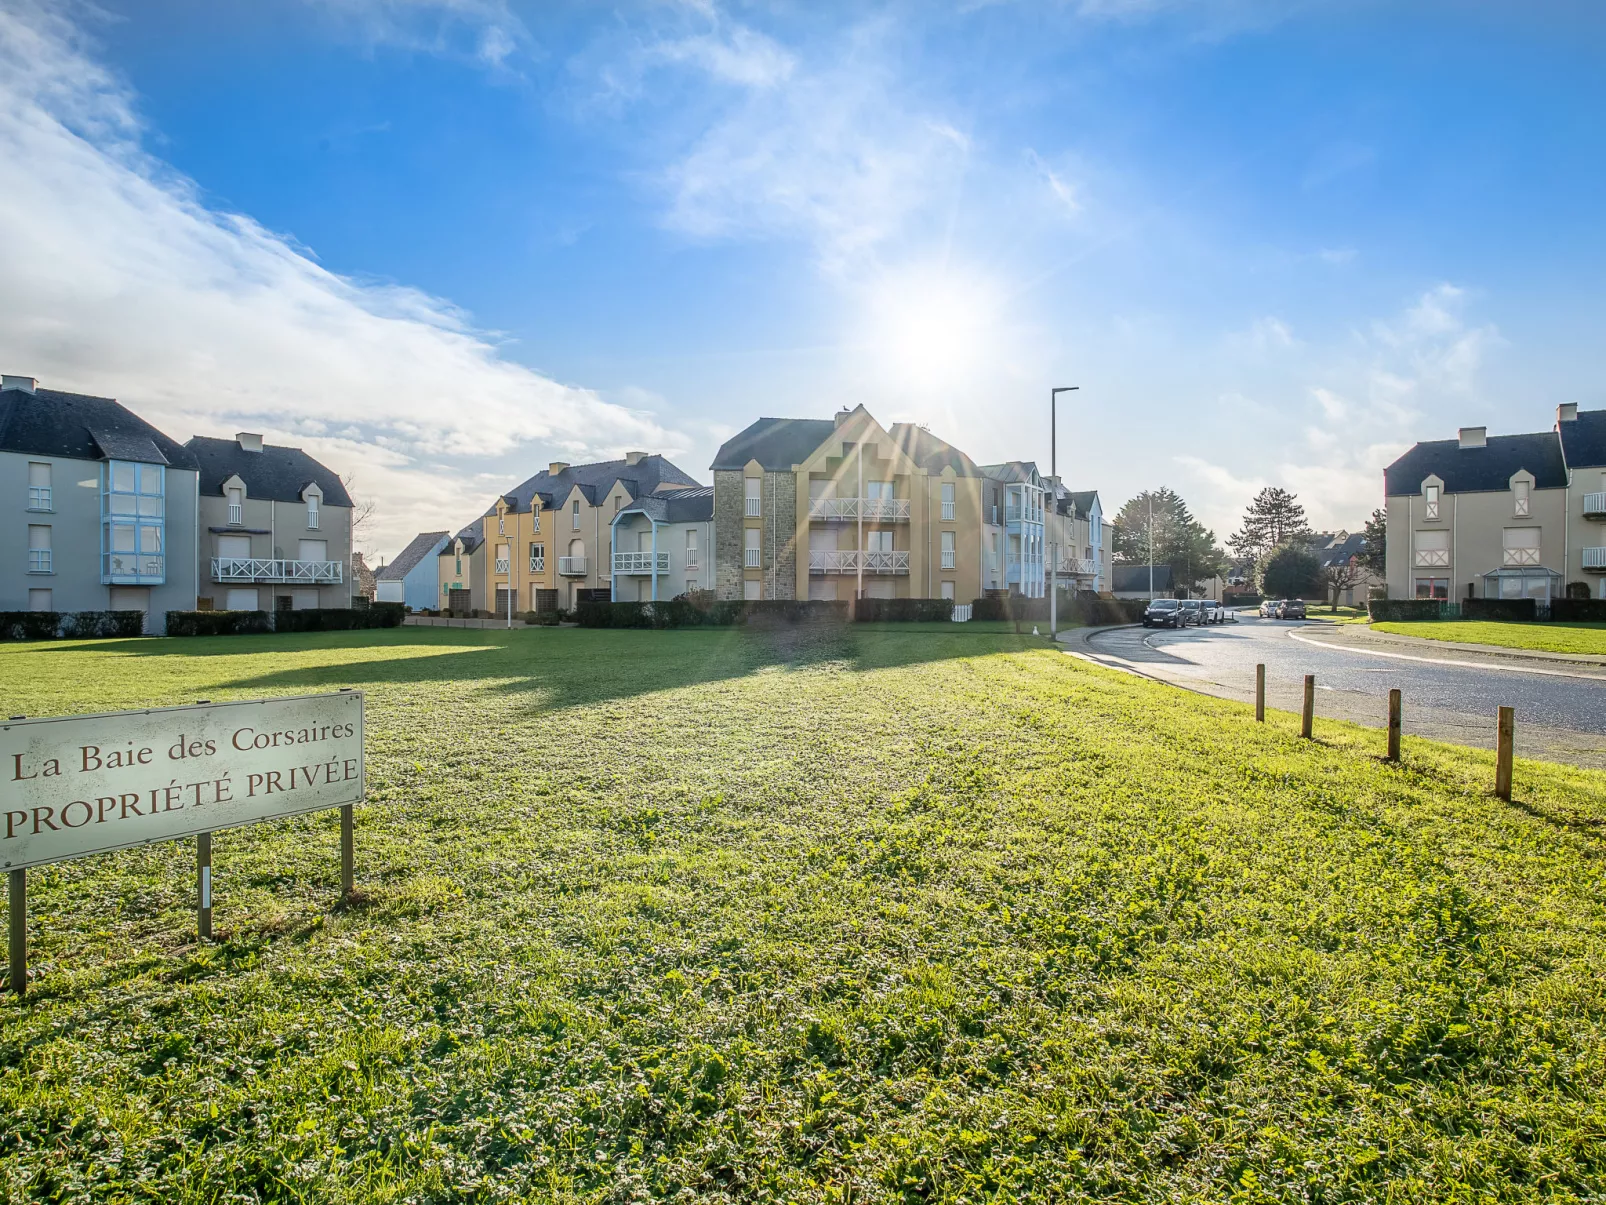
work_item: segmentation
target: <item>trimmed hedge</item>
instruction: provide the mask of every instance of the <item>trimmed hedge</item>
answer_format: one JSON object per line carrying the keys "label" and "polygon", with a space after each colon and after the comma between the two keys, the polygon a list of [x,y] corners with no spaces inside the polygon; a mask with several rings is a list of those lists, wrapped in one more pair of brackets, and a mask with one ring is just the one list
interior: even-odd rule
{"label": "trimmed hedge", "polygon": [[863,598],[858,600],[854,610],[854,617],[857,622],[947,622],[952,620],[954,601],[947,599],[909,598]]}
{"label": "trimmed hedge", "polygon": [[1373,622],[1385,621],[1402,622],[1441,619],[1443,612],[1443,601],[1434,599],[1371,599],[1368,603],[1369,620]]}
{"label": "trimmed hedge", "polygon": [[844,622],[847,617],[847,603],[817,600],[724,600],[705,602],[677,598],[655,602],[581,602],[574,610],[573,617],[581,627],[602,628],[651,628],[656,629],[699,626],[732,626],[746,624],[792,624],[820,621]]}
{"label": "trimmed hedge", "polygon": [[140,611],[90,611],[68,612],[40,611],[0,611],[0,641],[137,637],[143,634],[145,613]]}
{"label": "trimmed hedge", "polygon": [[[1108,599],[1085,595],[1062,600],[1056,618],[1068,624],[1079,624],[1085,626],[1105,626],[1140,622],[1148,600]],[[990,597],[975,599],[972,606],[972,620],[1011,621],[1041,623],[1049,619],[1048,599],[1044,598]]]}
{"label": "trimmed hedge", "polygon": [[1531,599],[1474,598],[1462,599],[1460,606],[1460,618],[1467,620],[1531,621],[1536,620],[1536,601]]}
{"label": "trimmed hedge", "polygon": [[1553,599],[1550,604],[1550,617],[1552,622],[1606,622],[1606,599]]}
{"label": "trimmed hedge", "polygon": [[171,636],[206,636],[260,634],[280,632],[338,631],[395,627],[401,625],[406,613],[404,604],[380,602],[361,609],[315,608],[271,612],[265,611],[167,611],[166,616],[166,635]]}
{"label": "trimmed hedge", "polygon": [[1223,592],[1222,604],[1229,607],[1238,606],[1257,606],[1265,600],[1261,594],[1254,592]]}

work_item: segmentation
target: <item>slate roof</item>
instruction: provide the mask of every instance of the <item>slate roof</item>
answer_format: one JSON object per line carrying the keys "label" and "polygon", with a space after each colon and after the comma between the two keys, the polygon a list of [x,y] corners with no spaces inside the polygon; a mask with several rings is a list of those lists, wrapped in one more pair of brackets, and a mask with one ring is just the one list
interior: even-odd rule
{"label": "slate roof", "polygon": [[1579,411],[1575,420],[1557,423],[1557,429],[1568,469],[1591,467],[1606,467],[1606,410]]}
{"label": "slate roof", "polygon": [[0,391],[0,451],[85,460],[125,459],[189,470],[197,468],[195,457],[182,446],[113,399],[40,388],[33,392],[14,388]]}
{"label": "slate roof", "polygon": [[1035,462],[1016,460],[997,464],[979,466],[981,474],[994,479],[1009,482],[1031,483],[1034,474],[1041,480]]}
{"label": "slate roof", "polygon": [[1340,531],[1329,533],[1318,533],[1318,540],[1311,545],[1311,550],[1321,566],[1340,564],[1363,554],[1365,550],[1364,532],[1351,533]]}
{"label": "slate roof", "polygon": [[695,488],[678,488],[662,491],[639,499],[622,510],[620,514],[641,513],[663,523],[707,522],[713,520],[714,492],[712,486],[699,486]]}
{"label": "slate roof", "polygon": [[[1121,593],[1146,592],[1150,589],[1149,580],[1149,567],[1146,563],[1141,565],[1125,565],[1119,564],[1112,566],[1112,591]],[[1170,565],[1157,565],[1153,566],[1153,588],[1157,593],[1172,590]]]}
{"label": "slate roof", "polygon": [[[700,483],[662,456],[655,454],[644,457],[633,466],[623,459],[569,466],[556,475],[544,470],[522,483],[504,497],[516,512],[527,512],[531,507],[533,498],[539,495],[546,510],[561,506],[577,485],[583,497],[593,506],[608,494],[616,482],[623,482],[633,499],[656,493],[664,486],[698,487]],[[494,503],[484,512],[484,516],[493,515],[496,509]]]}
{"label": "slate roof", "polygon": [[452,539],[463,541],[465,553],[471,553],[478,548],[483,541],[483,529],[478,519],[459,531]]}
{"label": "slate roof", "polygon": [[766,471],[790,471],[793,465],[803,462],[830,437],[837,425],[833,419],[760,418],[722,444],[710,468],[714,470],[740,470],[750,461],[756,460]]}
{"label": "slate roof", "polygon": [[911,423],[895,423],[888,429],[895,445],[910,459],[930,473],[940,474],[944,468],[951,467],[959,476],[976,476],[981,473],[977,465],[967,454],[923,428]]}
{"label": "slate roof", "polygon": [[1096,489],[1086,491],[1069,491],[1069,497],[1076,509],[1076,518],[1089,518],[1094,501],[1099,497]]}
{"label": "slate roof", "polygon": [[376,573],[376,580],[403,580],[409,572],[427,557],[436,552],[448,538],[449,533],[445,531],[420,533],[389,563],[381,567]]}
{"label": "slate roof", "polygon": [[1457,440],[1426,441],[1417,444],[1385,469],[1385,494],[1391,496],[1420,494],[1423,479],[1437,474],[1447,492],[1507,491],[1510,477],[1524,468],[1534,475],[1536,488],[1565,488],[1567,479],[1559,438],[1552,432],[1488,437],[1486,447],[1461,448]]}
{"label": "slate roof", "polygon": [[244,482],[248,499],[299,502],[307,485],[315,483],[321,488],[324,505],[351,507],[352,501],[339,476],[300,448],[264,444],[262,453],[242,450],[237,440],[195,436],[185,446],[194,456],[200,467],[199,492],[204,496],[222,495],[224,482],[236,474]]}

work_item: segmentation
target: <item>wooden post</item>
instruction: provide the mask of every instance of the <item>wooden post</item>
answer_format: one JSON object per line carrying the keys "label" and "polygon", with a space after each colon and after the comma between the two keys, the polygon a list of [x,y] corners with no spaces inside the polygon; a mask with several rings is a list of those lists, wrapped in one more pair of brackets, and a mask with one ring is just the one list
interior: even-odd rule
{"label": "wooden post", "polygon": [[1509,801],[1511,797],[1513,769],[1514,711],[1512,707],[1500,706],[1498,712],[1497,758],[1495,792],[1500,799]]}
{"label": "wooden post", "polygon": [[1388,714],[1387,761],[1399,762],[1401,754],[1400,750],[1402,727],[1402,695],[1398,687],[1390,690],[1388,698]]}
{"label": "wooden post", "polygon": [[15,869],[8,872],[9,901],[9,979],[11,989],[19,999],[25,997],[27,985],[27,930],[26,869]]}
{"label": "wooden post", "polygon": [[198,893],[197,906],[197,935],[200,940],[210,940],[212,936],[212,833],[204,832],[196,835]]}
{"label": "wooden post", "polygon": [[1262,663],[1256,665],[1255,712],[1256,722],[1265,722],[1265,694],[1266,666]]}
{"label": "wooden post", "polygon": [[1313,727],[1315,689],[1315,675],[1306,675],[1304,679],[1304,691],[1301,732],[1301,736],[1308,739],[1312,737]]}
{"label": "wooden post", "polygon": [[341,850],[341,891],[343,900],[349,900],[354,890],[354,847],[353,824],[353,804],[344,804],[340,810]]}

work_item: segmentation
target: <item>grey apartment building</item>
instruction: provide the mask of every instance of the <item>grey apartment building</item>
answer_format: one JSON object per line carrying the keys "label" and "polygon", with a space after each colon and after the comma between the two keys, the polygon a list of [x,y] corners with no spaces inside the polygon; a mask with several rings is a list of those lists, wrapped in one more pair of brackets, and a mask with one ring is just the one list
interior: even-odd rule
{"label": "grey apartment building", "polygon": [[0,526],[0,610],[76,611],[133,609],[158,616],[169,609],[191,609],[195,604],[197,465],[194,454],[112,399],[41,388],[33,377],[0,376],[0,502],[13,516]]}
{"label": "grey apartment building", "polygon": [[1606,410],[1580,411],[1575,403],[1559,406],[1552,430],[1543,432],[1489,437],[1485,427],[1462,428],[1456,439],[1418,443],[1386,469],[1387,579],[1390,595],[1397,598],[1533,598],[1542,602],[1561,596],[1606,597]]}

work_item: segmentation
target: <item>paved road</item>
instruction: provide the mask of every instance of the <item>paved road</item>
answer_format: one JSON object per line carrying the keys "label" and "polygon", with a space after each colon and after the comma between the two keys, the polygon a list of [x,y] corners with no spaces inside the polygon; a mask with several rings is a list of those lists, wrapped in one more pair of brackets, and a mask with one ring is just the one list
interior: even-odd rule
{"label": "paved road", "polygon": [[[1403,691],[1405,732],[1469,745],[1493,747],[1497,705],[1516,708],[1518,756],[1606,768],[1606,675],[1598,669],[1547,666],[1539,662],[1501,662],[1490,656],[1485,664],[1448,664],[1448,660],[1469,660],[1466,655],[1379,644],[1334,647],[1317,643],[1346,636],[1332,625],[1291,623],[1247,617],[1235,624],[1181,630],[1114,629],[1096,633],[1073,645],[1094,660],[1223,697],[1252,702],[1256,663],[1267,665],[1268,705],[1293,712],[1301,707],[1304,674],[1317,675],[1316,714],[1381,727],[1385,721],[1387,692],[1395,686]],[[1407,658],[1377,655],[1383,648],[1409,653]]]}

